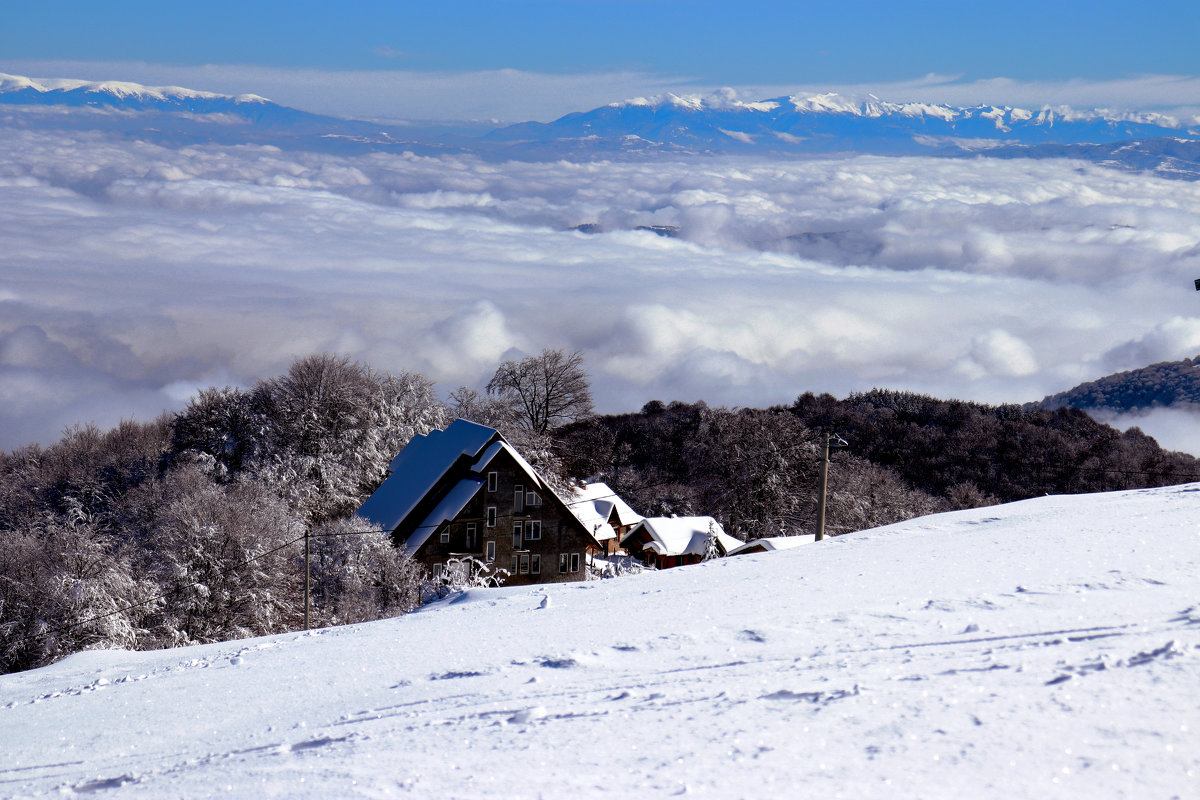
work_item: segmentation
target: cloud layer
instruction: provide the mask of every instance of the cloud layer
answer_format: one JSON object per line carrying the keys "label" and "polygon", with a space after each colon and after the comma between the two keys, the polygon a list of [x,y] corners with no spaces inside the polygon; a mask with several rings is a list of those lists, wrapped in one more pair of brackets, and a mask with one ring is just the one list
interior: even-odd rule
{"label": "cloud layer", "polygon": [[[1200,274],[1200,184],[1173,182],[1073,162],[885,158],[773,161],[722,159],[645,164],[485,163],[470,158],[289,153],[271,147],[165,146],[86,133],[48,133],[12,126],[0,139],[0,448],[53,439],[70,422],[148,416],[179,405],[195,386],[249,382],[281,371],[298,355],[323,349],[348,353],[383,370],[423,370],[446,388],[485,382],[499,359],[551,345],[585,350],[601,410],[628,410],[656,398],[740,405],[787,402],[804,390],[843,392],[883,386],[993,402],[1029,401],[1117,369],[1197,354],[1200,312],[1190,281]],[[632,230],[641,224],[678,226],[678,239]],[[569,229],[588,222],[609,232],[591,236]]]}

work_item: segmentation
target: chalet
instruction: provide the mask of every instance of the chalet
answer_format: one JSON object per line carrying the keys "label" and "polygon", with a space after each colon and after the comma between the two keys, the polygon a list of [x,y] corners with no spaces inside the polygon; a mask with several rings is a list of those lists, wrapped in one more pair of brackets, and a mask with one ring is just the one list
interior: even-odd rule
{"label": "chalet", "polygon": [[567,496],[566,504],[598,542],[607,556],[617,552],[621,538],[643,519],[604,482],[593,482],[572,487]]}
{"label": "chalet", "polygon": [[599,551],[602,547],[535,470],[495,429],[460,419],[443,429],[414,437],[390,464],[388,477],[362,505],[357,514],[391,534],[395,542],[436,575],[466,563],[509,572],[505,585],[584,580],[587,553]]}
{"label": "chalet", "polygon": [[815,541],[815,534],[798,534],[800,535],[766,537],[749,541],[729,551],[726,555],[739,555],[752,553],[767,552],[789,549]]}
{"label": "chalet", "polygon": [[716,555],[722,556],[744,543],[727,534],[716,520],[707,516],[646,518],[634,526],[621,540],[621,546],[650,566],[660,569],[701,562],[709,554],[710,540]]}

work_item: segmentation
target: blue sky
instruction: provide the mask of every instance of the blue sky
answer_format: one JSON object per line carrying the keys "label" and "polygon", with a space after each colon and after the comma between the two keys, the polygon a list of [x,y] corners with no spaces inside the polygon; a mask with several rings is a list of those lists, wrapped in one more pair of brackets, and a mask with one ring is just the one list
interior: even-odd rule
{"label": "blue sky", "polygon": [[1200,29],[1200,3],[1169,0],[1139,3],[1010,0],[1006,2],[777,2],[514,0],[426,2],[203,2],[38,0],[6,3],[0,49],[8,58],[142,61],[181,64],[227,63],[341,69],[484,70],[508,68],[547,73],[634,71],[686,76],[715,83],[840,82],[905,79],[933,72],[1022,79],[1110,78],[1139,73],[1192,73],[1196,67],[1195,42]]}
{"label": "blue sky", "polygon": [[[284,102],[302,96],[300,74],[308,75],[310,107],[332,108],[359,78],[373,77],[387,96],[389,76],[437,75],[443,92],[450,91],[449,77],[508,70],[528,79],[513,81],[518,93],[564,95],[544,110],[529,106],[536,117],[566,111],[571,97],[594,104],[583,78],[593,78],[594,96],[618,101],[606,91],[733,87],[755,89],[906,85],[932,75],[940,82],[971,83],[1000,79],[1045,87],[1132,79],[1144,75],[1199,75],[1195,45],[1200,29],[1200,4],[1192,0],[1162,0],[1141,4],[1069,0],[1010,0],[1006,2],[805,2],[673,0],[450,0],[446,2],[227,2],[113,0],[104,3],[63,0],[9,0],[0,29],[0,71],[41,66],[39,77],[121,78],[143,82],[183,75],[196,87],[229,92],[231,76],[242,75],[240,91],[254,91],[259,84],[286,85]],[[485,101],[499,90],[487,85],[472,113],[520,117],[520,110]],[[385,99],[378,115],[406,114],[402,103]],[[72,67],[81,74],[45,74],[45,69]],[[346,83],[321,97],[320,83]],[[417,92],[417,115],[425,113]]]}

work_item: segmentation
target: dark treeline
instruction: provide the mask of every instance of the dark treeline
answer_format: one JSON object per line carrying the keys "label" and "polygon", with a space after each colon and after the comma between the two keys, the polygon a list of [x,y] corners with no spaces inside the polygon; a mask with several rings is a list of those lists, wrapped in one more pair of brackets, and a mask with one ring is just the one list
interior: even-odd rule
{"label": "dark treeline", "polygon": [[802,394],[790,408],[727,410],[695,404],[651,402],[639,413],[591,417],[559,431],[559,450],[573,474],[601,477],[645,514],[713,514],[733,534],[743,538],[813,531],[821,432],[839,433],[851,446],[832,455],[826,530],[834,535],[937,511],[967,508],[1055,493],[1081,493],[1173,484],[1200,479],[1200,461],[1187,454],[1165,451],[1136,427],[1122,433],[1074,409],[1048,410],[941,400],[906,392],[874,390],[839,400],[830,395]]}
{"label": "dark treeline", "polygon": [[838,400],[829,395],[802,394],[788,411],[813,428],[836,431],[851,442],[853,452],[881,466],[894,470],[906,481],[956,506],[1012,501],[1050,493],[1083,493],[1175,484],[1200,479],[1200,462],[1188,454],[1165,451],[1136,427],[1122,433],[1073,408],[1050,410],[1009,405],[993,406],[953,400],[947,401],[906,392],[874,390]]}
{"label": "dark treeline", "polygon": [[486,395],[462,387],[442,403],[429,380],[415,373],[386,374],[338,356],[318,355],[298,359],[286,374],[245,389],[202,390],[182,411],[146,423],[124,422],[109,431],[86,425],[68,430],[58,443],[0,453],[0,673],[34,667],[87,647],[153,648],[297,630],[303,623],[303,538],[311,534],[313,623],[325,626],[405,613],[420,604],[426,576],[383,533],[372,531],[352,513],[382,480],[389,462],[410,439],[461,416],[498,428],[559,489],[570,477],[604,479],[643,515],[711,514],[740,539],[813,531],[822,432],[839,432],[852,446],[836,452],[830,467],[827,532],[834,535],[938,511],[1057,492],[1080,492],[1178,483],[1200,475],[1200,465],[1188,455],[1164,452],[1136,429],[1122,434],[1074,410],[1021,410],[873,390],[844,399],[804,394],[790,407],[733,410],[686,403],[649,403],[638,413],[594,417],[579,355],[547,350],[534,358],[501,364]]}
{"label": "dark treeline", "polygon": [[1115,411],[1133,411],[1172,406],[1187,405],[1200,406],[1200,357],[1173,362],[1161,362],[1139,369],[1118,373],[1078,385],[1070,390],[1047,397],[1037,405],[1046,408],[1074,407],[1085,409],[1109,409]]}
{"label": "dark treeline", "polygon": [[[571,473],[602,479],[645,515],[713,515],[729,533],[743,539],[813,532],[821,449],[817,430],[786,409],[728,409],[676,402],[666,405],[655,400],[636,413],[592,417],[559,430],[556,444]],[[897,472],[871,463],[857,454],[840,453],[831,461],[826,532],[834,535],[942,510],[946,505],[905,481]]]}

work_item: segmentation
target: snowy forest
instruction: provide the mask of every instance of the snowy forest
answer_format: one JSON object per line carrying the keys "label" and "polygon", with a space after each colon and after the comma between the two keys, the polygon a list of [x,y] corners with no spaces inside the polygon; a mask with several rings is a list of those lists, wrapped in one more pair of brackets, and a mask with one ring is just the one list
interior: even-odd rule
{"label": "snowy forest", "polygon": [[654,401],[635,414],[594,415],[581,355],[546,349],[540,356],[501,364],[484,392],[461,387],[441,400],[433,382],[417,373],[390,374],[340,356],[314,355],[298,359],[286,373],[248,388],[209,388],[198,393],[183,410],[146,422],[126,421],[108,431],[89,425],[72,427],[52,446],[31,445],[0,455],[0,673],[36,667],[88,647],[161,648],[281,632],[304,627],[304,540],[311,548],[312,612],[315,625],[345,624],[405,613],[420,605],[428,587],[422,570],[352,513],[381,482],[390,461],[411,437],[464,417],[497,428],[553,483],[563,488],[573,479],[603,479],[645,515],[709,514],[741,540],[812,531],[823,432],[837,432],[850,444],[831,458],[827,531],[835,535],[922,515],[1039,495],[1171,484],[1200,478],[1196,458],[1164,451],[1135,428],[1123,434],[1071,409],[1048,410],[994,407],[877,390],[843,399],[804,393],[790,406],[746,410]]}

